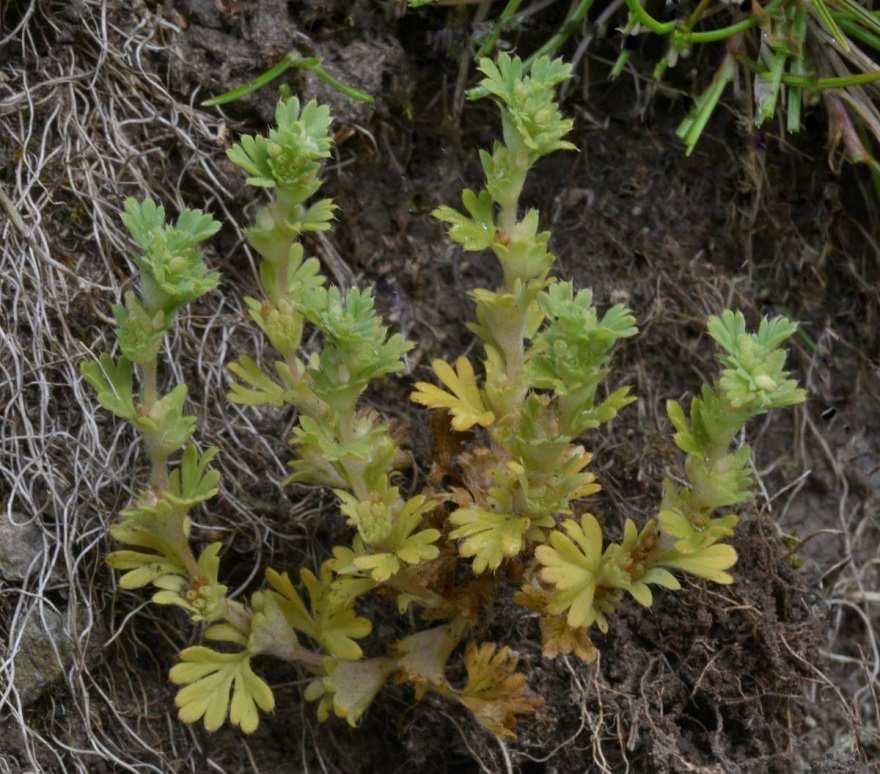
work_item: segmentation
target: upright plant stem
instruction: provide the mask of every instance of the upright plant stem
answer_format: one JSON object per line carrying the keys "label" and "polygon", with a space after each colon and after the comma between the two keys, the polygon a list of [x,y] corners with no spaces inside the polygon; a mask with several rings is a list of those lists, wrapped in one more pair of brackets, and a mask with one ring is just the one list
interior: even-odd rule
{"label": "upright plant stem", "polygon": [[[522,335],[503,337],[510,340],[510,346],[504,348],[506,387],[505,412],[511,410],[522,397],[516,387],[522,373],[525,356],[524,340]],[[513,238],[518,222],[519,198],[529,166],[528,158],[518,158],[517,166],[521,168],[521,181],[513,198],[501,205],[498,224],[502,234],[509,238]],[[518,330],[523,331],[529,308],[516,309],[517,319],[510,319],[505,322],[505,326],[508,331]],[[506,278],[505,289],[508,293],[513,290],[512,284]]]}
{"label": "upright plant stem", "polygon": [[522,0],[508,0],[507,4],[496,21],[494,26],[481,45],[474,58],[478,62],[484,57],[489,55],[494,49],[499,36],[509,23],[521,4]]}
{"label": "upright plant stem", "polygon": [[[158,401],[158,387],[157,381],[158,364],[155,357],[151,362],[142,365],[142,410],[148,414]],[[169,482],[166,459],[147,446],[152,468],[151,475],[151,488],[157,497],[169,490]],[[192,581],[196,582],[203,579],[204,575],[193,553],[183,528],[182,519],[179,528],[179,538],[177,547],[179,551],[179,555]]]}
{"label": "upright plant stem", "polygon": [[[142,406],[144,413],[149,413],[155,405],[158,399],[157,374],[157,359],[155,358],[150,362],[142,365],[142,378],[143,382]],[[148,449],[152,467],[151,476],[151,486],[157,495],[167,491],[169,483],[165,458],[157,454],[153,449]]]}

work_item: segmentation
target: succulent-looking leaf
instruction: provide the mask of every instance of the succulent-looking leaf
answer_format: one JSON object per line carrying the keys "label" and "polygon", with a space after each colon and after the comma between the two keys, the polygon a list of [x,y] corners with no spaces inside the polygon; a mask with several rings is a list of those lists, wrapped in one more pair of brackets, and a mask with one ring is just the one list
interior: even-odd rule
{"label": "succulent-looking leaf", "polygon": [[692,430],[681,406],[677,401],[669,400],[666,404],[667,414],[676,431],[673,437],[676,446],[687,454],[698,455],[702,454],[704,448],[703,439],[697,437]]}
{"label": "succulent-looking leaf", "polygon": [[150,553],[128,550],[112,551],[106,558],[107,565],[114,569],[128,571],[120,577],[119,584],[122,589],[136,589],[158,581],[167,582],[169,576],[176,578],[186,575],[186,570],[182,562],[175,557],[171,558],[155,553]]}
{"label": "succulent-looking leaf", "polygon": [[739,519],[735,514],[729,514],[719,518],[705,519],[704,525],[700,527],[695,524],[676,509],[661,510],[658,519],[659,523],[664,533],[678,539],[673,547],[679,552],[685,554],[694,553],[732,535]]}
{"label": "succulent-looking leaf", "polygon": [[183,556],[188,549],[189,519],[187,515],[187,506],[179,502],[169,490],[159,497],[150,489],[140,494],[136,501],[122,512],[120,522],[111,526],[110,533],[118,542],[139,549],[115,551],[108,555],[107,564],[117,570],[129,570],[120,579],[121,588],[132,589],[151,584],[161,589],[182,588],[189,576]]}
{"label": "succulent-looking leaf", "polygon": [[458,527],[449,534],[451,539],[464,539],[459,550],[464,558],[474,557],[473,571],[478,574],[483,572],[487,569],[496,570],[504,559],[516,556],[522,551],[526,534],[531,527],[530,518],[503,513],[498,513],[478,508],[459,508],[448,519]]}
{"label": "succulent-looking leaf", "polygon": [[[555,260],[555,256],[549,251],[550,231],[539,231],[539,215],[537,210],[529,209],[524,217],[508,228],[498,240],[493,243],[492,249],[503,270],[503,288],[515,291],[518,283],[526,286],[535,281],[540,286],[534,286],[536,293],[545,284],[548,272]],[[539,309],[533,308],[524,333],[530,339],[544,316]]]}
{"label": "succulent-looking leaf", "polygon": [[306,607],[286,572],[280,574],[271,568],[266,568],[266,579],[268,583],[280,596],[284,600],[280,604],[286,618],[292,627],[315,640],[318,638],[317,629],[313,617]]}
{"label": "succulent-looking leaf", "polygon": [[[683,497],[688,506],[683,509],[687,511],[711,512],[716,509],[746,502],[752,498],[751,449],[747,444],[743,444],[739,449],[719,457],[690,456],[685,463],[685,468],[692,487],[684,493],[678,492],[677,497]],[[664,488],[669,490],[673,487],[667,483]]]}
{"label": "succulent-looking leaf", "polygon": [[408,499],[396,517],[391,538],[394,552],[406,563],[413,564],[436,558],[440,550],[432,544],[440,537],[440,532],[432,528],[415,531],[422,521],[423,516],[433,510],[437,503],[423,495],[417,495]]}
{"label": "succulent-looking leaf", "polygon": [[[318,577],[305,568],[300,569],[300,577],[309,592],[310,611],[305,605],[286,573],[280,574],[269,568],[266,572],[267,581],[278,594],[278,602],[290,625],[317,642],[332,656],[346,660],[359,660],[362,656],[362,650],[355,640],[367,636],[373,627],[370,621],[357,615],[353,605],[354,600],[351,596],[339,593],[333,586],[331,564],[325,561]],[[372,587],[373,583],[367,580],[365,589]]]}
{"label": "succulent-looking leaf", "polygon": [[295,661],[300,650],[295,632],[281,608],[279,595],[269,591],[258,591],[251,596],[251,604],[253,611],[250,624],[250,633],[246,643],[248,649],[253,655],[268,654],[280,659],[290,661]]}
{"label": "succulent-looking leaf", "polygon": [[204,638],[213,641],[231,643],[246,649],[248,642],[248,636],[239,629],[231,624],[223,622],[211,625],[204,632]]}
{"label": "succulent-looking leaf", "polygon": [[653,603],[653,594],[649,585],[657,585],[672,590],[680,590],[680,582],[669,572],[658,565],[660,553],[658,519],[648,519],[640,532],[632,520],[626,519],[624,529],[624,535],[618,551],[619,562],[630,577],[630,583],[625,589],[638,603],[647,608]]}
{"label": "succulent-looking leaf", "polygon": [[626,590],[642,607],[650,607],[653,602],[653,595],[649,585],[657,585],[672,590],[679,590],[681,586],[677,579],[670,573],[661,567],[652,567],[633,580]]}
{"label": "succulent-looking leaf", "polygon": [[668,568],[679,569],[702,578],[721,584],[727,585],[733,582],[732,576],[725,571],[734,565],[737,560],[737,552],[728,544],[716,543],[692,553],[685,554],[675,551],[671,551],[664,554],[658,563]]}
{"label": "succulent-looking leaf", "polygon": [[244,383],[233,382],[228,397],[231,402],[243,405],[253,406],[270,405],[276,407],[282,407],[290,398],[289,392],[270,377],[248,356],[241,356],[237,361],[228,365],[228,370],[240,379]]}
{"label": "succulent-looking leaf", "polygon": [[197,419],[192,416],[184,415],[183,409],[187,394],[186,384],[180,384],[154,403],[147,413],[137,412],[131,421],[143,435],[151,454],[164,459],[184,446],[195,430]]}
{"label": "succulent-looking leaf", "polygon": [[173,684],[185,686],[178,691],[175,700],[181,721],[190,724],[202,719],[206,730],[214,731],[220,728],[228,714],[230,722],[249,735],[257,729],[259,722],[258,708],[266,712],[274,710],[274,697],[268,685],[254,673],[250,665],[250,655],[246,650],[235,653],[222,653],[203,646],[193,646],[181,652],[181,662],[170,669],[169,677]]}
{"label": "succulent-looking leaf", "polygon": [[590,514],[585,514],[579,523],[573,520],[567,520],[561,525],[566,534],[557,530],[550,532],[549,545],[537,546],[535,556],[543,567],[540,573],[541,580],[556,587],[548,602],[548,611],[554,614],[567,613],[567,623],[571,628],[588,627],[594,622],[598,622],[603,629],[607,627],[602,606],[596,598],[598,589],[626,589],[629,584],[629,577],[617,563],[617,546],[611,546],[602,554],[602,532],[597,520]]}
{"label": "succulent-looking leaf", "polygon": [[330,229],[334,213],[337,207],[331,198],[325,198],[315,202],[308,207],[296,224],[296,230],[302,233],[308,232],[325,231]]}
{"label": "succulent-looking leaf", "polygon": [[212,498],[217,494],[220,475],[218,471],[207,468],[220,451],[217,447],[210,447],[201,456],[195,446],[190,444],[182,455],[179,467],[172,471],[169,476],[169,491],[166,496],[173,502],[184,507],[189,507]]}
{"label": "succulent-looking leaf", "polygon": [[458,357],[455,370],[442,360],[433,361],[432,366],[439,379],[452,393],[447,392],[429,383],[417,382],[415,391],[410,396],[412,401],[431,408],[445,408],[453,415],[452,428],[459,432],[466,431],[476,424],[487,427],[495,421],[495,415],[485,407],[477,385],[473,368],[466,357]]}
{"label": "succulent-looking leaf", "polygon": [[128,290],[125,295],[126,306],[114,306],[112,310],[117,322],[116,337],[123,355],[132,362],[144,364],[154,361],[157,356],[162,340],[167,331],[171,321],[164,311],[160,309],[151,314],[143,308],[134,292]]}

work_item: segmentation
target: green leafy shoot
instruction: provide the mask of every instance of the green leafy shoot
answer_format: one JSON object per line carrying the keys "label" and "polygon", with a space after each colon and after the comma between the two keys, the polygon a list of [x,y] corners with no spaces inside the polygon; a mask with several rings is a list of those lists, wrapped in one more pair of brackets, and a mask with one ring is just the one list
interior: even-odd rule
{"label": "green leafy shoot", "polygon": [[227,366],[228,370],[241,381],[232,383],[228,398],[231,402],[242,405],[253,406],[269,405],[276,407],[280,407],[291,400],[292,396],[290,391],[269,377],[265,373],[253,359],[245,355]]}
{"label": "green leafy shoot", "polygon": [[719,384],[727,400],[736,408],[746,408],[763,413],[772,408],[779,408],[798,404],[805,400],[806,394],[784,369],[786,351],[780,347],[797,329],[797,325],[783,317],[762,320],[756,334],[748,334],[742,313],[727,310],[719,317],[711,317],[707,326],[711,336],[725,351],[718,357],[724,367]]}
{"label": "green leafy shoot", "polygon": [[534,61],[527,75],[525,65],[520,58],[501,53],[495,62],[485,57],[479,64],[479,69],[485,76],[480,85],[481,90],[472,94],[472,98],[479,97],[485,91],[497,98],[503,107],[502,116],[505,126],[505,140],[509,145],[513,140],[508,128],[515,129],[531,158],[536,158],[558,150],[575,150],[575,145],[561,139],[570,132],[573,125],[573,120],[563,118],[555,99],[555,87],[571,76],[571,67],[560,60],[541,57]]}
{"label": "green leafy shoot", "polygon": [[217,494],[220,477],[219,472],[208,467],[216,457],[219,451],[218,447],[210,447],[204,454],[200,455],[196,447],[190,444],[182,455],[179,467],[172,472],[169,477],[169,490],[166,496],[179,505],[189,507],[212,498]]}
{"label": "green leafy shoot", "polygon": [[142,202],[130,197],[125,202],[125,210],[122,219],[134,239],[142,248],[143,254],[134,259],[141,271],[144,298],[148,312],[152,314],[159,310],[170,312],[216,288],[219,280],[218,273],[208,271],[198,248],[199,244],[209,238],[219,230],[220,224],[210,216],[198,210],[184,209],[173,226],[165,225],[165,208],[148,198]]}
{"label": "green leafy shoot", "polygon": [[582,290],[575,295],[571,283],[554,283],[537,301],[550,322],[536,337],[530,351],[530,380],[536,387],[553,390],[561,399],[563,427],[570,436],[575,437],[585,430],[614,417],[621,408],[633,401],[625,387],[617,391],[599,406],[595,405],[596,390],[607,375],[612,348],[618,341],[636,335],[635,321],[629,309],[621,305],[614,305],[599,319],[589,290]]}
{"label": "green leafy shoot", "polygon": [[[170,672],[180,719],[215,731],[227,720],[249,734],[275,705],[271,688],[252,668],[252,659],[267,655],[307,669],[306,700],[316,702],[321,721],[333,714],[355,726],[388,678],[413,685],[417,700],[429,692],[467,707],[481,725],[501,738],[513,738],[516,721],[540,708],[514,653],[494,642],[466,643],[461,666],[468,676],[454,685],[445,674],[468,628],[486,626],[480,616],[512,580],[524,583],[513,599],[538,616],[544,657],[572,654],[588,664],[598,658],[589,627],[608,632],[609,618],[627,594],[644,608],[654,603],[654,586],[677,591],[679,571],[715,583],[730,583],[737,553],[728,543],[740,518],[728,510],[753,496],[751,449],[739,436],[749,419],[806,398],[785,368],[785,343],[797,327],[783,318],[762,321],[754,334],[732,310],[709,319],[709,334],[719,344],[722,373],[684,408],[673,400],[667,405],[676,445],[684,454],[684,477],[665,481],[658,513],[640,528],[626,518],[620,543],[606,540],[599,522],[576,502],[601,490],[582,433],[610,420],[634,399],[626,386],[603,392],[615,346],[637,333],[634,315],[620,304],[599,315],[590,292],[553,278],[550,231],[542,230],[540,212],[519,206],[527,173],[540,156],[574,147],[554,93],[572,69],[539,53],[528,63],[502,53],[496,63],[481,59],[482,85],[501,113],[502,139],[481,154],[486,186],[462,194],[464,213],[440,206],[434,214],[449,225],[449,237],[471,251],[490,250],[501,266],[499,287],[471,290],[482,360],[432,361],[438,384],[416,382],[411,401],[438,412],[432,426],[437,456],[426,487],[405,448],[407,422],[386,422],[362,398],[371,381],[402,372],[412,345],[382,322],[371,290],[329,287],[315,258],[305,259],[302,234],[330,229],[336,208],[330,199],[314,199],[331,145],[329,109],[284,98],[267,135],[243,137],[228,154],[267,199],[244,236],[259,256],[259,298],[246,298],[248,312],[277,354],[266,371],[246,354],[230,365],[232,403],[261,407],[282,427],[293,417],[291,475],[284,481],[333,488],[339,508],[323,531],[350,530],[316,572],[302,566],[295,577],[267,568],[266,587],[235,600],[221,579],[221,542],[203,543],[197,559],[190,542],[193,509],[217,495],[220,486],[215,447],[201,453],[191,439],[197,420],[184,414],[186,384],[160,394],[159,353],[179,307],[218,284],[202,260],[200,245],[220,227],[209,215],[186,209],[172,226],[154,201],[126,201],[124,222],[140,246],[141,295],[130,291],[115,312],[120,359],[105,354],[80,368],[102,406],[141,431],[152,468],[149,483],[110,531],[124,547],[107,556],[124,589],[154,586],[153,602],[184,610],[218,649],[199,645],[185,649]],[[362,642],[375,628],[365,613],[383,610],[384,604],[441,624],[405,636],[387,654],[365,660]],[[632,0],[632,23],[675,33],[668,57],[680,53],[698,18],[666,28]],[[772,52],[780,63],[764,103],[767,118],[788,87],[786,66],[796,53]],[[288,56],[283,63],[231,95],[242,96],[304,61]],[[586,17],[587,0],[572,7],[565,27]],[[501,14],[510,20],[515,0]]]}
{"label": "green leafy shoot", "polygon": [[197,421],[195,417],[184,415],[183,410],[187,394],[187,386],[182,384],[177,386],[169,393],[153,403],[146,413],[138,413],[132,422],[141,432],[151,453],[157,457],[164,459],[182,447],[195,431]]}
{"label": "green leafy shoot", "polygon": [[113,306],[113,314],[117,321],[116,337],[124,356],[130,361],[142,365],[156,361],[162,340],[167,332],[170,321],[164,311],[160,309],[151,314],[142,306],[133,292],[129,291],[125,294],[126,306]]}
{"label": "green leafy shoot", "polygon": [[324,346],[320,354],[309,362],[309,371],[316,394],[332,405],[350,405],[370,380],[401,371],[404,367],[403,357],[413,346],[399,334],[387,335],[387,329],[376,314],[372,292],[355,288],[344,295],[335,287],[328,289],[317,286],[301,304],[303,315],[324,335]]}
{"label": "green leafy shoot", "polygon": [[377,583],[385,583],[405,566],[435,559],[440,551],[434,543],[442,536],[439,530],[431,528],[416,531],[422,521],[423,515],[435,508],[435,503],[422,495],[414,496],[400,506],[397,488],[389,491],[390,504],[378,498],[364,503],[343,490],[335,491],[342,502],[341,511],[358,530],[352,549],[336,546],[331,566],[335,572],[342,574],[365,572]]}
{"label": "green leafy shoot", "polygon": [[245,135],[227,154],[230,160],[249,174],[247,182],[254,187],[288,189],[295,191],[308,190],[310,195],[319,185],[315,180],[322,161],[330,155],[329,129],[331,120],[329,109],[313,100],[301,108],[300,101],[295,96],[279,101],[275,115],[276,127],[271,129],[267,137]]}

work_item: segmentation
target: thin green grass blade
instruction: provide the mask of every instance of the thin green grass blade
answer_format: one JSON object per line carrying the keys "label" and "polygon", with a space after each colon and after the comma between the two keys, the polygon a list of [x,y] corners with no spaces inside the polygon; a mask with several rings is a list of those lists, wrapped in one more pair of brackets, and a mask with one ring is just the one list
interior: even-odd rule
{"label": "thin green grass blade", "polygon": [[620,53],[614,64],[614,65],[610,74],[610,80],[614,80],[619,77],[625,68],[631,56],[631,51],[624,49]]}
{"label": "thin green grass blade", "polygon": [[490,32],[485,39],[476,53],[474,58],[478,62],[484,57],[489,55],[494,49],[498,38],[509,24],[511,19],[518,10],[523,0],[508,0],[507,4],[497,19]]}
{"label": "thin green grass blade", "polygon": [[537,50],[526,59],[524,64],[527,68],[538,58],[545,55],[552,58],[559,49],[580,26],[592,6],[594,0],[580,0],[579,4],[566,20],[560,29]]}
{"label": "thin green grass blade", "polygon": [[880,81],[880,69],[846,76],[829,77],[816,79],[808,76],[783,75],[783,82],[787,85],[801,86],[810,90],[817,91],[855,86],[864,86]]}
{"label": "thin green grass blade", "polygon": [[847,17],[842,17],[835,14],[835,19],[843,30],[851,37],[871,47],[876,51],[880,51],[880,36],[864,28],[859,22]]}
{"label": "thin green grass blade", "polygon": [[333,76],[324,68],[320,59],[316,63],[309,66],[307,69],[311,70],[317,77],[338,92],[356,101],[367,102],[373,102],[374,98],[370,95],[355,88],[339,80]]}
{"label": "thin green grass blade", "polygon": [[662,78],[669,66],[669,59],[668,54],[662,57],[656,64],[652,73],[652,79],[658,82]]}
{"label": "thin green grass blade", "polygon": [[695,101],[695,105],[689,116],[683,120],[675,132],[685,143],[687,156],[691,154],[717,105],[728,83],[734,78],[736,71],[736,61],[732,55],[727,54],[706,91]]}
{"label": "thin green grass blade", "polygon": [[767,120],[772,118],[775,114],[788,52],[781,50],[777,50],[772,53],[768,71],[758,76],[760,86],[762,87],[756,95],[759,99],[756,107],[755,126],[760,127]]}
{"label": "thin green grass blade", "polygon": [[322,60],[318,57],[301,57],[295,52],[290,52],[279,62],[250,81],[243,85],[203,102],[202,106],[211,107],[231,103],[257,91],[266,86],[289,70],[295,68],[311,71],[321,80],[337,91],[357,101],[372,102],[374,97],[336,79],[323,67]]}
{"label": "thin green grass blade", "polygon": [[840,6],[847,10],[853,17],[858,19],[862,24],[880,35],[880,19],[876,14],[869,11],[854,0],[835,0],[835,4]]}
{"label": "thin green grass blade", "polygon": [[848,40],[841,30],[831,13],[824,0],[811,0],[810,6],[825,29],[834,38],[844,51],[849,52],[851,47]]}
{"label": "thin green grass blade", "polygon": [[238,87],[212,98],[201,102],[202,106],[211,107],[230,103],[240,99],[263,88],[290,69],[299,66],[306,60],[293,53],[288,53],[277,64],[262,73],[252,80]]}
{"label": "thin green grass blade", "polygon": [[[805,60],[806,10],[803,5],[799,5],[795,14],[793,25],[793,35],[796,51],[791,60],[789,72],[794,75],[804,75],[807,71]],[[799,133],[801,126],[801,118],[803,102],[803,89],[798,86],[787,87],[786,98],[787,115],[786,126],[788,133]]]}

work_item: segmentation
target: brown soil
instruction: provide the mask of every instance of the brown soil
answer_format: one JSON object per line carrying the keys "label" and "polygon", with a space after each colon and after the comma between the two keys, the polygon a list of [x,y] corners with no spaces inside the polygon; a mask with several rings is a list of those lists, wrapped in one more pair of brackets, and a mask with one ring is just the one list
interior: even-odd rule
{"label": "brown soil", "polygon": [[[250,739],[229,728],[212,735],[171,722],[173,690],[164,677],[176,651],[188,642],[189,624],[166,611],[128,617],[143,595],[115,595],[100,558],[108,543],[84,549],[95,614],[110,632],[126,628],[84,672],[109,699],[85,717],[69,685],[61,685],[24,712],[27,725],[44,739],[32,749],[47,771],[117,771],[141,762],[161,771],[488,772],[852,772],[877,761],[875,611],[864,591],[876,590],[880,445],[877,315],[878,250],[874,202],[864,196],[861,170],[827,168],[820,122],[791,149],[741,132],[732,108],[719,116],[691,158],[685,158],[673,130],[686,102],[659,95],[644,112],[632,80],[609,85],[602,60],[614,51],[611,42],[591,61],[589,102],[575,89],[564,107],[577,118],[574,140],[581,152],[545,159],[529,182],[525,197],[552,230],[559,274],[593,290],[599,307],[623,300],[633,308],[642,333],[619,351],[612,382],[631,385],[640,398],[601,436],[588,438],[603,491],[590,506],[614,536],[628,516],[642,522],[659,503],[659,481],[677,464],[664,411],[665,399],[686,396],[715,371],[704,330],[705,316],[732,305],[752,319],[783,312],[801,320],[806,337],[795,340],[791,365],[812,395],[807,407],[778,413],[748,432],[762,491],[737,534],[736,582],[731,588],[692,584],[680,593],[660,593],[650,612],[623,604],[608,635],[595,638],[602,657],[595,665],[541,658],[537,625],[502,591],[477,637],[515,648],[534,688],[547,702],[535,719],[522,721],[516,743],[500,744],[463,712],[436,698],[416,703],[405,686],[383,690],[356,730],[337,720],[319,726],[291,671],[266,663],[279,708]],[[374,105],[353,104],[309,77],[291,77],[292,90],[330,102],[338,121],[338,156],[326,182],[341,211],[329,243],[308,244],[342,278],[374,285],[385,317],[417,344],[409,374],[371,389],[369,401],[407,431],[419,470],[426,470],[431,443],[422,414],[405,397],[431,357],[457,355],[470,346],[468,289],[495,282],[493,266],[453,249],[429,211],[480,180],[475,149],[489,144],[497,128],[488,104],[466,105],[458,128],[448,120],[459,55],[468,31],[467,17],[450,11],[397,15],[395,2],[181,0],[111,12],[113,47],[141,18],[166,19],[181,30],[161,29],[141,63],[183,106],[247,80],[308,39],[338,77],[379,97]],[[254,584],[254,561],[290,569],[321,559],[348,531],[320,492],[274,487],[291,416],[256,411],[230,435],[218,376],[205,382],[202,360],[230,360],[256,346],[244,320],[227,310],[217,319],[212,297],[191,316],[195,334],[177,341],[191,389],[205,432],[229,459],[225,495],[205,519],[232,547],[223,564],[231,586]],[[224,141],[197,140],[197,153],[222,175],[219,186],[191,160],[195,153],[174,131],[157,141],[164,155],[148,181],[151,189],[246,223],[254,197],[222,152],[239,131],[262,131],[279,95],[275,85],[228,107]],[[85,207],[79,218],[53,230],[54,250],[71,252],[81,275],[118,288],[125,271],[121,251],[109,245],[110,263],[101,260],[88,209],[67,186],[63,164],[44,182],[57,208]],[[77,35],[77,14],[94,14],[95,5],[86,1],[63,12],[41,8],[31,20],[35,49],[50,57],[53,41],[84,65],[95,61]],[[254,289],[252,267],[234,228],[225,228],[216,246],[224,296],[238,298]],[[93,291],[70,312],[67,324],[91,347],[109,298]],[[6,720],[0,758],[11,772],[29,757],[16,722]],[[373,650],[410,630],[409,623],[377,605]],[[103,510],[105,521],[128,497],[119,481],[79,506]],[[38,70],[35,56],[8,45],[0,50],[0,66]],[[13,189],[18,150],[0,142],[0,185]],[[560,12],[551,8],[520,41],[523,50],[546,34]],[[58,417],[71,397],[72,377],[62,374],[52,398]],[[120,712],[137,734],[93,731],[94,724],[112,729]],[[126,190],[101,190],[102,198],[138,192],[136,174]],[[87,755],[62,748],[94,749],[98,737],[112,752]],[[3,22],[8,31],[18,20],[14,3]],[[101,431],[112,436],[114,423],[100,416]],[[220,339],[222,324],[233,324],[229,341]],[[0,620],[13,609],[0,595]]]}

